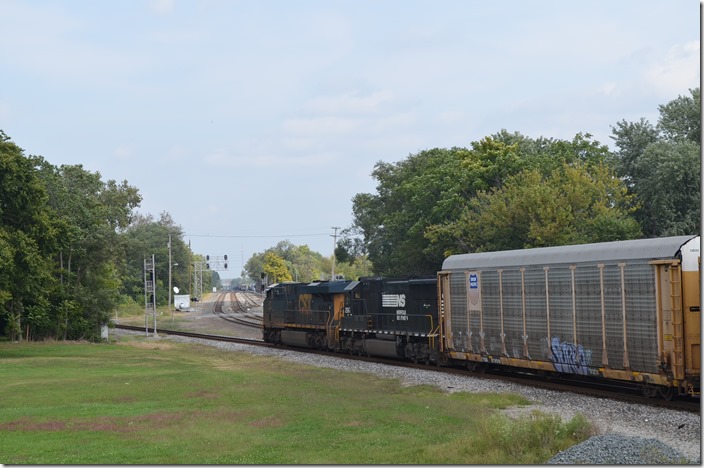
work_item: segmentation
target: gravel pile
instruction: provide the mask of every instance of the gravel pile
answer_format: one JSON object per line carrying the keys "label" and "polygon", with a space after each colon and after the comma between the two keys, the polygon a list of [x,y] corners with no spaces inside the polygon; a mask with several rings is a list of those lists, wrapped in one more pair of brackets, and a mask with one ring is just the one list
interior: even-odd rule
{"label": "gravel pile", "polygon": [[[549,463],[558,464],[669,464],[677,463],[701,464],[701,419],[697,414],[546,390],[504,382],[497,383],[470,376],[447,375],[433,370],[413,370],[381,364],[352,361],[332,356],[317,356],[279,348],[263,348],[232,343],[216,342],[176,336],[157,338],[185,342],[196,342],[213,346],[226,350],[276,357],[299,363],[348,371],[368,373],[387,378],[397,378],[405,385],[434,385],[448,392],[508,392],[521,394],[532,402],[532,406],[509,409],[506,415],[515,416],[536,410],[546,413],[557,414],[565,421],[580,413],[589,419],[599,434],[555,456]],[[131,332],[115,329],[115,334]]]}
{"label": "gravel pile", "polygon": [[627,437],[615,434],[608,434],[593,437],[580,444],[574,446],[550,459],[546,464],[628,464],[643,465],[666,464],[695,464],[678,451],[656,439],[646,439],[638,437]]}

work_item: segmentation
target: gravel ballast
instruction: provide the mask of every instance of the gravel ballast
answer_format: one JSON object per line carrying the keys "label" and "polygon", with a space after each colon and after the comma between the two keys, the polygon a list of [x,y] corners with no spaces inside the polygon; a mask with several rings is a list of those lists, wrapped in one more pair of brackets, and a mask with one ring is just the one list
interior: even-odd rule
{"label": "gravel ballast", "polygon": [[[156,338],[205,344],[225,350],[270,356],[304,364],[356,372],[368,373],[388,378],[397,378],[405,385],[434,385],[448,392],[508,392],[521,394],[533,403],[530,407],[515,408],[507,411],[509,416],[538,410],[545,413],[556,414],[566,421],[581,413],[594,425],[598,435],[555,456],[547,463],[554,464],[701,464],[701,420],[699,414],[621,402],[535,388],[512,383],[483,380],[479,377],[451,375],[431,370],[415,370],[381,364],[353,361],[333,356],[313,355],[280,348],[264,348],[233,343],[219,342],[176,336]],[[114,330],[114,334],[131,333],[123,330]]]}

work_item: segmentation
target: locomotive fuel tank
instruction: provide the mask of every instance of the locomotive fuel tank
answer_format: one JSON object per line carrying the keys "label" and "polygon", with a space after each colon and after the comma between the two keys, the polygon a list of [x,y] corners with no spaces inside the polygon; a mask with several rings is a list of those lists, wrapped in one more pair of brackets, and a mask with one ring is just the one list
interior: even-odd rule
{"label": "locomotive fuel tank", "polygon": [[401,359],[405,358],[403,347],[398,344],[395,337],[390,337],[393,339],[368,339],[364,340],[364,349],[367,354],[371,356],[376,356]]}

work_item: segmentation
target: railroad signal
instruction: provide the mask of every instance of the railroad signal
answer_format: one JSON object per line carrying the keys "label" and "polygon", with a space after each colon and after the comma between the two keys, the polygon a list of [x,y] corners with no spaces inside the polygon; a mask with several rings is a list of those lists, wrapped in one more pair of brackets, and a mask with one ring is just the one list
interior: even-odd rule
{"label": "railroad signal", "polygon": [[228,266],[227,260],[229,259],[227,255],[220,256],[216,256],[206,255],[205,258],[206,259],[205,268],[209,270],[218,271],[227,270]]}

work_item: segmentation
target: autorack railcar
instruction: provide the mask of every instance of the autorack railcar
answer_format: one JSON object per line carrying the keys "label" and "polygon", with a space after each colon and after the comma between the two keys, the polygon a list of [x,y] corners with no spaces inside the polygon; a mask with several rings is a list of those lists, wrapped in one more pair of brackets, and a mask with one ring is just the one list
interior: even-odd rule
{"label": "autorack railcar", "polygon": [[635,382],[640,383],[647,394],[669,397],[675,393],[699,395],[701,366],[700,269],[700,236],[672,237],[448,256],[438,274],[438,296],[442,306],[440,353],[449,361],[465,363],[469,368],[482,363]]}

